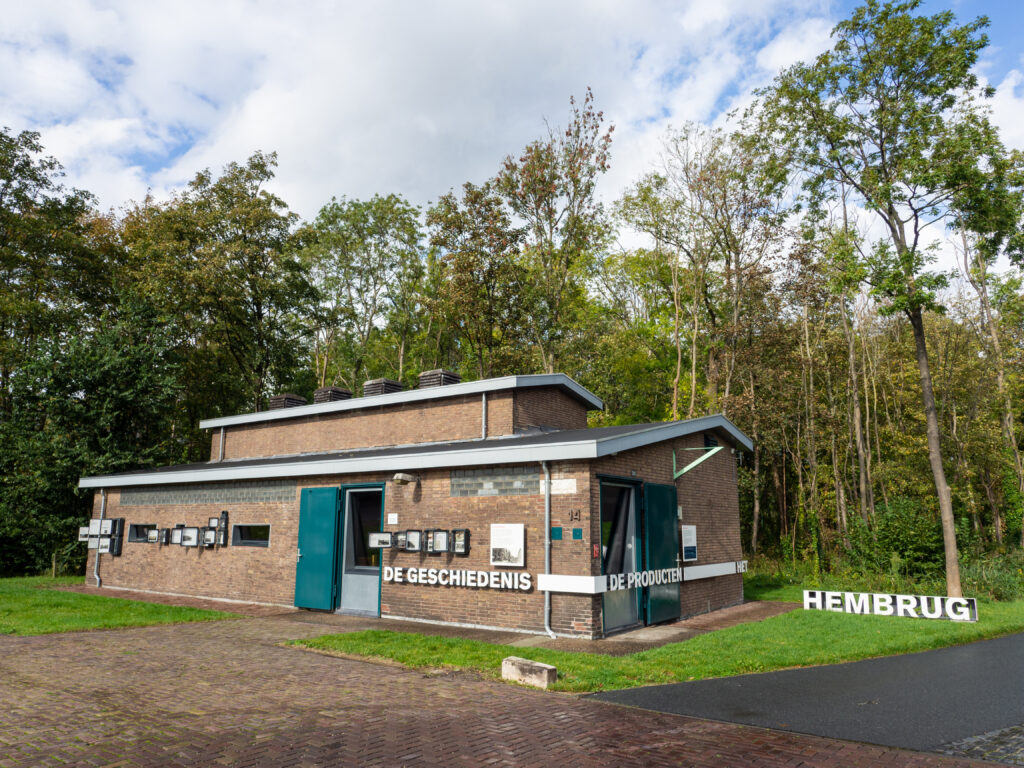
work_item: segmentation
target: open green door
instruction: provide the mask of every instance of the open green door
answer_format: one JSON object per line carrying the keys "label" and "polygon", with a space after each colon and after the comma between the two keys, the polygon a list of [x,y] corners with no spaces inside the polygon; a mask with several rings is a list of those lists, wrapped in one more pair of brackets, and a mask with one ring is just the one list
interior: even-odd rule
{"label": "open green door", "polygon": [[[654,570],[678,567],[679,542],[676,521],[676,509],[677,499],[675,486],[646,483],[644,487],[645,510],[644,519],[645,570]],[[679,583],[653,585],[645,589],[647,623],[652,624],[678,618],[681,613]]]}
{"label": "open green door", "polygon": [[308,488],[302,490],[300,500],[297,563],[296,570],[295,607],[325,610],[334,610],[337,602],[337,566],[338,526],[340,503],[340,488]]}

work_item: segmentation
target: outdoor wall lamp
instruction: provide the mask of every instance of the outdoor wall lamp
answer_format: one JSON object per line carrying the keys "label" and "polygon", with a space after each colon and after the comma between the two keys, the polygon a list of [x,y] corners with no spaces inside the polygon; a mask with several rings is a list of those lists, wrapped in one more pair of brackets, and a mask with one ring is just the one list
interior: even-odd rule
{"label": "outdoor wall lamp", "polygon": [[400,472],[393,475],[393,482],[397,485],[403,485],[413,483],[418,484],[420,480],[419,476]]}

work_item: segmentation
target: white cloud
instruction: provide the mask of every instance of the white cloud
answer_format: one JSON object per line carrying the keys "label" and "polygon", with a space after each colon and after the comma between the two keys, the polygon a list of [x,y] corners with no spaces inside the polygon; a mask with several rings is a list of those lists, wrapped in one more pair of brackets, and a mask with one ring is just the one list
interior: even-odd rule
{"label": "white cloud", "polygon": [[1010,147],[1024,150],[1024,73],[1017,69],[1009,71],[998,85],[995,96],[991,99],[992,115],[993,120],[999,127],[1001,136],[1004,142]]}
{"label": "white cloud", "polygon": [[158,193],[187,182],[198,170],[244,159],[257,149],[279,151],[278,193],[307,218],[334,194],[358,197],[395,190],[421,205],[467,180],[481,181],[495,172],[502,158],[545,132],[545,119],[558,126],[568,118],[568,97],[592,86],[608,120],[616,124],[612,171],[601,186],[609,200],[651,165],[667,125],[712,118],[779,54],[772,45],[760,53],[774,30],[798,23],[813,31],[829,25],[815,0],[775,0],[754,6],[741,0],[547,3],[541,2],[363,4],[242,2],[160,4],[95,2],[25,3],[8,10],[0,38],[0,123],[42,131],[45,147],[67,166],[69,182],[95,190],[104,206],[117,206],[154,188]]}

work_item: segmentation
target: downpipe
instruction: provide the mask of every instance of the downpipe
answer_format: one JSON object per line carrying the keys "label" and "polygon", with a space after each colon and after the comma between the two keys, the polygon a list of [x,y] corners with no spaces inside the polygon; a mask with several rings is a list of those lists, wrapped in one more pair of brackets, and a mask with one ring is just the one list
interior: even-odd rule
{"label": "downpipe", "polygon": [[[545,503],[544,526],[544,537],[545,575],[551,575],[551,479],[549,467],[547,461],[542,461],[541,465],[544,472],[544,495]],[[544,591],[544,630],[553,640],[557,637],[551,627],[550,621],[551,617],[551,591]]]}
{"label": "downpipe", "polygon": [[[96,588],[102,588],[102,581],[99,572],[99,564],[101,555],[98,548],[97,548],[94,560],[94,567],[93,571]],[[101,503],[100,520],[104,520],[107,504],[107,493],[106,489],[101,489]]]}

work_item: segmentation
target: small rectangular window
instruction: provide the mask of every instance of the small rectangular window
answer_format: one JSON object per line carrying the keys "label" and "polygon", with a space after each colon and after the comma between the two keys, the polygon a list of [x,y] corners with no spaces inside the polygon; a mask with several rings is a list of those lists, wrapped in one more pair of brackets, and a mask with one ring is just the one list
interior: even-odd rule
{"label": "small rectangular window", "polygon": [[131,524],[129,527],[128,542],[148,542],[149,531],[157,528],[156,524]]}
{"label": "small rectangular window", "polygon": [[239,546],[245,546],[268,547],[270,534],[270,525],[236,525],[233,526],[232,537],[232,545]]}

